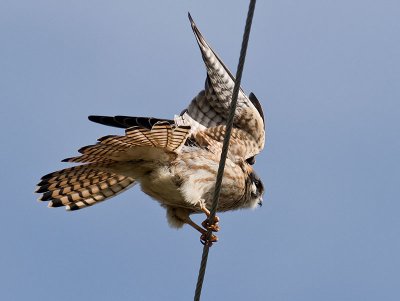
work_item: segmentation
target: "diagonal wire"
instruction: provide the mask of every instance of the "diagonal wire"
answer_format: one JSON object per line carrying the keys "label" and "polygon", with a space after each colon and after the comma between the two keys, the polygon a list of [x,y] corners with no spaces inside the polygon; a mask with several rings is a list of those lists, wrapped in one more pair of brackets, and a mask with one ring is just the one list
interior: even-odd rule
{"label": "diagonal wire", "polygon": [[[221,155],[216,181],[212,205],[208,221],[209,225],[213,224],[218,204],[221,187],[225,164],[227,156],[230,138],[233,125],[233,119],[235,114],[237,101],[243,70],[247,49],[255,7],[256,0],[250,0],[249,6],[243,38],[238,66],[237,70],[235,83],[232,96],[232,100],[228,117]],[[206,242],[204,246],[195,293],[194,301],[199,301],[200,299],[207,262],[210,245],[207,242],[211,237],[211,230],[208,230],[206,237]]]}

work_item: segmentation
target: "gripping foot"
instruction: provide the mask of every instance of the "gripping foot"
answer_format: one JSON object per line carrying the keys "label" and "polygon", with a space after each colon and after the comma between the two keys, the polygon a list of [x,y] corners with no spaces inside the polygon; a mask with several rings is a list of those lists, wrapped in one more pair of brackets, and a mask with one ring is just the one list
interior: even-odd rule
{"label": "gripping foot", "polygon": [[213,232],[218,232],[220,229],[219,224],[218,226],[219,218],[218,216],[215,216],[212,224],[210,224],[208,219],[204,220],[202,223],[202,225],[205,229],[210,230]]}
{"label": "gripping foot", "polygon": [[216,235],[212,234],[211,234],[209,239],[207,239],[207,233],[203,233],[205,234],[202,234],[200,238],[200,242],[204,245],[208,245],[206,246],[211,247],[213,244],[214,243],[218,241],[218,237]]}

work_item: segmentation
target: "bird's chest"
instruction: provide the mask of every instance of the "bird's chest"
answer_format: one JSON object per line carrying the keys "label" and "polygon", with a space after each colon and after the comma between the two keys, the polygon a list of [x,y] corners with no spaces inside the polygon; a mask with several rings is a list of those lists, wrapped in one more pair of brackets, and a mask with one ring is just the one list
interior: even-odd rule
{"label": "bird's chest", "polygon": [[141,187],[144,192],[158,201],[164,205],[176,206],[180,206],[184,207],[184,199],[180,191],[181,179],[169,168],[165,166],[157,168],[150,172],[144,175],[141,180]]}

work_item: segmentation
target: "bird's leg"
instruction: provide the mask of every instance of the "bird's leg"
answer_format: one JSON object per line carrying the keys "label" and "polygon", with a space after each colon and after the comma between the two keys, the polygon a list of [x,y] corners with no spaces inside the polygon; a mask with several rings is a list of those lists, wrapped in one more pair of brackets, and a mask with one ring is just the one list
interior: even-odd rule
{"label": "bird's leg", "polygon": [[181,221],[189,225],[201,233],[201,235],[200,239],[201,243],[205,245],[206,244],[210,247],[213,243],[218,241],[218,237],[216,235],[212,234],[211,234],[209,239],[207,239],[207,230],[203,228],[194,222],[189,216],[188,212],[185,210],[179,209],[175,209],[174,212],[174,216]]}
{"label": "bird's leg", "polygon": [[188,219],[186,222],[187,224],[191,226],[195,229],[201,233],[201,235],[200,239],[201,243],[205,245],[212,246],[213,243],[218,241],[218,237],[216,235],[212,234],[210,234],[210,238],[208,240],[207,237],[207,230],[201,227],[194,222],[189,218]]}
{"label": "bird's leg", "polygon": [[209,210],[206,208],[205,203],[202,199],[199,203],[200,207],[201,210],[206,214],[207,218],[207,219],[202,222],[202,226],[207,229],[209,229],[214,232],[218,232],[220,229],[219,225],[218,224],[219,220],[220,220],[218,216],[215,215],[212,223],[209,222],[210,213],[211,214]]}

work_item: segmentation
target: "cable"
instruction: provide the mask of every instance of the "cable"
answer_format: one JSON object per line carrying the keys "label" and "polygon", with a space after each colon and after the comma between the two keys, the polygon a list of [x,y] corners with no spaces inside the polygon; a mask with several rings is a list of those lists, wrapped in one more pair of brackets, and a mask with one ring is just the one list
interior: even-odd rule
{"label": "cable", "polygon": [[[238,66],[237,70],[235,83],[232,96],[232,100],[228,117],[221,155],[216,181],[212,205],[208,221],[209,225],[213,224],[218,204],[222,181],[228,150],[231,133],[233,125],[233,121],[236,109],[237,100],[244,66],[247,49],[255,7],[256,0],[250,0],[249,6],[243,38]],[[204,278],[207,263],[210,244],[204,243],[203,252],[199,272],[195,293],[194,301],[199,301],[201,294]],[[211,238],[211,230],[208,230],[206,237],[206,243]]]}

